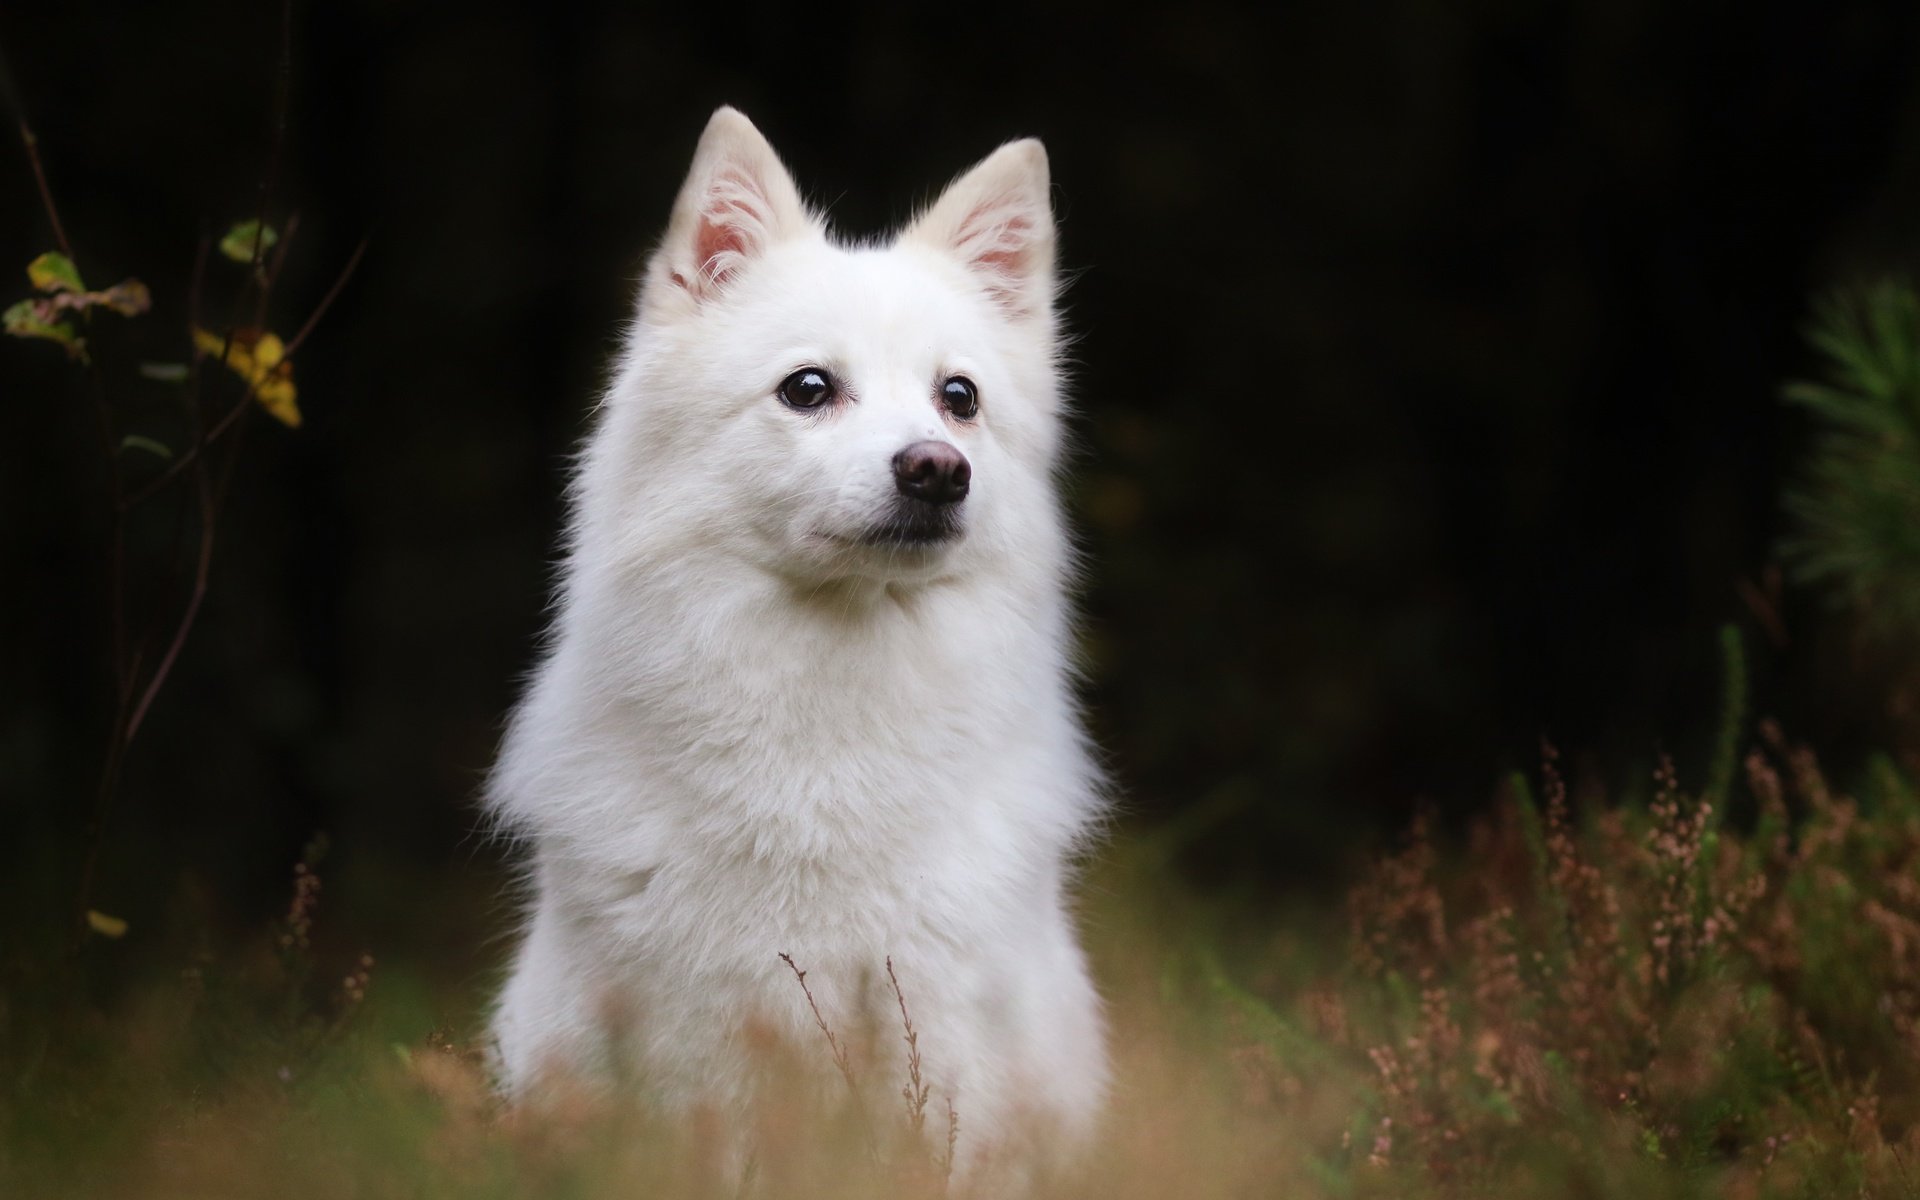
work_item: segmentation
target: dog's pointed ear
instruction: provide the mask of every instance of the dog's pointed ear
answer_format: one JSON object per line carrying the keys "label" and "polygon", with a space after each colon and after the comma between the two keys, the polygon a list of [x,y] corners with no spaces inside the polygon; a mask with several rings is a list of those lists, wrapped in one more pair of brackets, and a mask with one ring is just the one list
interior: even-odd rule
{"label": "dog's pointed ear", "polygon": [[650,265],[644,303],[678,298],[696,305],[717,294],[740,270],[779,241],[812,233],[817,229],[791,177],[764,135],[738,110],[725,106],[716,110],[701,136],[687,177],[678,194],[665,237]]}
{"label": "dog's pointed ear", "polygon": [[960,177],[906,231],[902,239],[936,247],[956,257],[997,303],[1016,318],[1043,316],[1051,312],[1055,289],[1055,224],[1051,208],[1048,158],[1040,140],[1029,138],[1007,143]]}

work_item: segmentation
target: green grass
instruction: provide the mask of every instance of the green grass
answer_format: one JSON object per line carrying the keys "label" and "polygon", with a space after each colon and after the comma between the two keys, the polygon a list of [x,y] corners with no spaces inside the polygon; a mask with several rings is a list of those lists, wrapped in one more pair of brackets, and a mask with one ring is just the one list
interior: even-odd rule
{"label": "green grass", "polygon": [[[1899,1196],[1920,1193],[1920,806],[1910,775],[1883,761],[1858,799],[1836,794],[1809,753],[1766,727],[1735,783],[1714,772],[1713,799],[1739,803],[1743,819],[1724,822],[1662,766],[1644,804],[1570,795],[1549,752],[1536,779],[1518,781],[1464,837],[1443,844],[1421,823],[1358,878],[1343,904],[1265,921],[1228,920],[1168,884],[1154,854],[1115,844],[1089,878],[1089,935],[1112,1009],[1120,1083],[1109,1131],[1081,1173],[1042,1185],[1049,1196],[1425,1196]],[[734,1195],[716,1148],[730,1133],[587,1093],[540,1113],[502,1113],[491,1099],[472,1047],[481,982],[307,947],[308,926],[328,911],[298,906],[254,943],[211,952],[186,948],[104,1009],[63,1004],[56,972],[5,994],[0,1196],[556,1197]],[[939,1157],[848,1136],[845,1124],[772,1108],[754,1119],[757,1195],[940,1195]]]}

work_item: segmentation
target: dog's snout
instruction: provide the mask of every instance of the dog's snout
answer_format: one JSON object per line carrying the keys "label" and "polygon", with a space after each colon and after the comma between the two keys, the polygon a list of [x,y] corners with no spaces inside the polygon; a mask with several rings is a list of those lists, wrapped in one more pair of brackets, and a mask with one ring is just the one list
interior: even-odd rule
{"label": "dog's snout", "polygon": [[898,490],[904,495],[936,504],[951,504],[965,498],[969,491],[971,468],[967,459],[956,447],[943,442],[927,440],[909,445],[894,456],[893,465]]}

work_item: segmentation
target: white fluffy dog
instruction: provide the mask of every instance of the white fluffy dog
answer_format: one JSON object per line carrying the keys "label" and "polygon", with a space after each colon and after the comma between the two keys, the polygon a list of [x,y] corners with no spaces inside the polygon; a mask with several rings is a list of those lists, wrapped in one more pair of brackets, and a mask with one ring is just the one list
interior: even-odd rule
{"label": "white fluffy dog", "polygon": [[1070,1147],[1092,1131],[1108,1079],[1100,1014],[1068,905],[1074,858],[1101,813],[1100,785],[1077,719],[1070,669],[1069,544],[1053,483],[1063,435],[1047,156],[1034,139],[1001,146],[889,243],[845,246],[830,238],[761,134],[736,110],[712,116],[641,289],[638,312],[576,475],[570,536],[551,643],[513,720],[488,791],[493,812],[530,847],[531,916],[493,1023],[503,1087],[525,1098],[559,1075],[620,1073],[668,1108],[740,1111],[756,1100],[751,1028],[776,1032],[838,1085],[829,1049],[782,953],[803,969],[821,1017],[848,1044],[859,1027],[892,1029],[855,1068],[897,1101],[907,1075],[888,958],[917,1028],[931,1132],[944,1141],[946,1103],[959,1115],[961,1166],[1025,1142]]}

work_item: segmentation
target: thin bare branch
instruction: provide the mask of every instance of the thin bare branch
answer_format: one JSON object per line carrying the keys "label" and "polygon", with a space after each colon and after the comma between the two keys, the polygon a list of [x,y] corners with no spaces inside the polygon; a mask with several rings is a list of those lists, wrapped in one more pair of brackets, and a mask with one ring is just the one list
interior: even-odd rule
{"label": "thin bare branch", "polygon": [[292,244],[299,229],[300,217],[298,211],[289,214],[283,225],[270,262],[265,266],[265,273],[252,322],[254,326],[264,328],[266,324],[268,306],[272,290],[280,278]]}
{"label": "thin bare branch", "polygon": [[959,1119],[950,1097],[944,1097],[947,1126],[945,1154],[941,1164],[943,1190],[951,1181],[959,1132]]}
{"label": "thin bare branch", "polygon": [[858,1088],[847,1051],[826,1022],[806,981],[806,972],[800,969],[788,953],[783,952],[778,955],[794,974],[802,990],[817,1025],[827,1040],[835,1063],[851,1092],[857,1097]]}
{"label": "thin bare branch", "polygon": [[284,354],[290,359],[305,341],[334,302],[357,268],[370,244],[369,239],[363,238],[340,273],[306,321],[292,339],[286,343]]}
{"label": "thin bare branch", "polygon": [[51,226],[56,242],[63,253],[70,261],[74,259],[74,253],[55,204],[44,166],[38,151],[38,138],[23,118],[19,125],[19,132],[35,178],[43,208]]}
{"label": "thin bare branch", "polygon": [[902,1088],[911,1130],[917,1135],[923,1128],[929,1089],[922,1079],[922,1062],[917,1039],[917,1031],[912,1023],[890,955],[886,958],[886,971],[898,1005],[904,1029],[904,1041],[907,1047],[908,1084]]}
{"label": "thin bare branch", "polygon": [[202,453],[218,440],[255,404],[254,389],[249,385],[238,402],[233,405],[211,426],[203,436],[173,461],[164,472],[139,488],[127,497],[126,506],[130,508],[143,502],[193,466]]}

